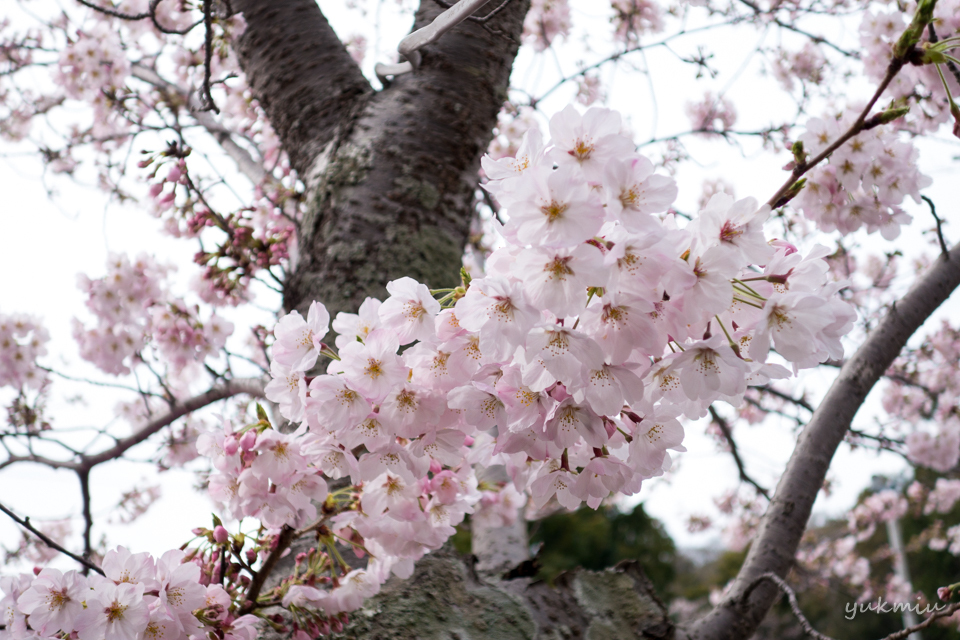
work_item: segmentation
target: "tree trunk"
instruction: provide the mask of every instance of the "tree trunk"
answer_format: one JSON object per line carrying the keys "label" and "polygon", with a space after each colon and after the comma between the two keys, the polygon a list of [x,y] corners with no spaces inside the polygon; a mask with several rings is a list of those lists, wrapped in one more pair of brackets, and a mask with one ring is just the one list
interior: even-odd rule
{"label": "tree trunk", "polygon": [[[407,275],[436,288],[456,285],[477,191],[479,160],[489,143],[498,112],[507,97],[508,82],[529,0],[515,0],[485,26],[466,21],[423,50],[419,71],[399,77],[383,90],[374,93],[312,0],[233,0],[233,9],[243,12],[248,26],[239,42],[238,54],[249,81],[279,135],[292,164],[307,187],[308,202],[299,237],[299,258],[284,287],[284,307],[304,311],[312,300],[322,301],[334,315],[339,311],[354,311],[367,296],[384,297],[386,282]],[[444,9],[430,0],[425,0],[416,14],[415,29],[425,27]]]}

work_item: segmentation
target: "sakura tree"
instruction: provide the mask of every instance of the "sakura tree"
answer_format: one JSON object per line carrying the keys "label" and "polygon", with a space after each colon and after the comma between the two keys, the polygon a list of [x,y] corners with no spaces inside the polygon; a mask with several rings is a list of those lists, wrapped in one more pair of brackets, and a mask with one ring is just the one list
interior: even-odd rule
{"label": "sakura tree", "polygon": [[[436,573],[481,584],[471,615],[502,611],[486,637],[548,636],[563,625],[583,632],[742,639],[753,635],[795,566],[909,602],[911,585],[871,573],[856,544],[907,507],[945,514],[959,501],[960,415],[957,399],[958,329],[949,323],[907,349],[908,342],[960,283],[960,249],[948,247],[919,157],[920,140],[958,137],[960,5],[950,0],[910,4],[613,1],[589,9],[561,0],[391,3],[375,0],[322,9],[381,27],[383,10],[414,16],[396,59],[362,33],[337,33],[315,0],[18,1],[16,14],[0,23],[0,132],[9,144],[40,156],[52,181],[94,181],[109,198],[148,209],[168,235],[196,248],[187,288],[163,256],[110,254],[102,273],[78,276],[87,306],[72,326],[78,357],[98,369],[89,386],[128,392],[105,427],[78,430],[56,403],[58,385],[75,376],[53,352],[43,320],[6,301],[0,320],[0,380],[8,409],[0,471],[10,479],[26,464],[68,471],[79,480],[79,548],[0,503],[0,508],[26,531],[23,552],[38,568],[3,580],[3,638],[248,638],[271,634],[308,638],[344,631],[376,638],[377,627],[403,633],[412,613],[447,633],[461,633],[459,614],[382,604],[351,613],[398,590],[437,590]],[[638,494],[643,483],[669,472],[689,430],[706,417],[720,445],[736,462],[742,484],[726,501],[732,527],[752,543],[740,573],[707,614],[675,622],[633,567],[581,578],[601,600],[586,601],[582,582],[555,589],[523,577],[526,518]],[[694,91],[687,105],[690,129],[644,139],[633,132],[641,117],[606,106],[606,70],[652,75],[644,57],[663,50],[699,80],[719,73],[696,38],[747,26],[781,35],[777,46],[758,48],[794,110],[737,130],[738,106],[724,92]],[[159,555],[94,541],[103,533],[91,510],[90,474],[136,452],[160,468],[197,470],[216,514]],[[803,532],[836,450],[846,444],[895,451],[936,478],[877,495],[853,512],[845,538],[804,543]],[[788,163],[766,192],[739,199],[714,182],[693,211],[686,175],[697,139],[739,145],[756,138],[765,162]],[[784,415],[803,427],[775,492],[753,479],[737,450],[734,428]],[[870,252],[935,220],[908,291],[894,255]],[[606,30],[573,54],[596,60],[561,73],[578,25],[600,10]],[[867,395],[885,377],[884,417],[873,431],[850,428]],[[469,515],[477,564],[469,569],[443,549]],[[960,525],[941,522],[923,535],[928,547],[960,555]],[[125,503],[133,519],[150,504],[151,491],[130,490]],[[860,31],[855,46],[823,35],[835,23]],[[836,80],[854,72],[870,80],[865,97]],[[834,378],[824,394],[806,392],[811,375]],[[278,304],[267,327],[256,323],[263,299]],[[960,607],[951,603],[920,625],[941,624]],[[624,598],[654,612],[632,620]],[[948,602],[960,587],[946,584],[937,595]],[[560,73],[542,70],[552,57]]]}

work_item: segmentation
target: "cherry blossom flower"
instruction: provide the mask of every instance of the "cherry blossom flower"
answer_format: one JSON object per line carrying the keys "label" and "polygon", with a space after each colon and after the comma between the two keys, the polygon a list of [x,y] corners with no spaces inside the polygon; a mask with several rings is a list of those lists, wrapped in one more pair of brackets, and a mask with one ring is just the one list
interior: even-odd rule
{"label": "cherry blossom flower", "polygon": [[399,338],[401,346],[416,340],[429,340],[435,336],[435,318],[440,310],[440,306],[430,293],[426,286],[408,277],[404,277],[387,283],[387,291],[392,295],[380,306],[379,315],[383,327],[393,330]]}
{"label": "cherry blossom flower", "polygon": [[306,322],[297,311],[293,311],[280,319],[275,330],[276,340],[273,346],[273,356],[276,361],[294,371],[306,371],[314,366],[322,339],[327,334],[329,323],[329,315],[324,307],[316,301],[310,306]]}
{"label": "cherry blossom flower", "polygon": [[515,234],[520,242],[555,247],[572,247],[594,236],[603,224],[604,212],[600,199],[589,187],[583,173],[574,165],[565,165],[555,170],[547,166],[541,165],[529,170],[530,176],[511,193],[512,199],[503,204],[509,209],[510,219],[505,227],[505,233]]}
{"label": "cherry blossom flower", "polygon": [[26,591],[21,594],[16,603],[21,613],[29,616],[31,627],[42,636],[52,636],[59,631],[72,632],[75,619],[84,608],[83,602],[86,597],[86,580],[75,571],[62,572],[52,568],[44,568]]}

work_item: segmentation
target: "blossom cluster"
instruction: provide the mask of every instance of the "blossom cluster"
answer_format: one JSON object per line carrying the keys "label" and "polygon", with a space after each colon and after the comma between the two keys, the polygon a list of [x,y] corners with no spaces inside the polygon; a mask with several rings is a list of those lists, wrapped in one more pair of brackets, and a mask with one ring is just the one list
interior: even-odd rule
{"label": "blossom cluster", "polygon": [[559,36],[566,37],[569,33],[571,25],[570,10],[567,0],[532,0],[529,10],[524,20],[523,31],[524,40],[530,44],[538,51],[543,51],[550,47],[555,39]]}
{"label": "blossom cluster", "polygon": [[105,372],[117,375],[130,372],[130,366],[140,359],[145,345],[152,344],[168,363],[180,370],[221,349],[233,329],[232,324],[213,313],[206,321],[200,321],[198,308],[173,297],[166,291],[164,280],[169,269],[156,263],[150,256],[140,255],[133,261],[123,255],[111,254],[108,259],[108,272],[96,280],[80,274],[77,282],[87,296],[86,305],[96,318],[96,326],[89,328],[74,320],[74,336],[80,347],[81,355]]}
{"label": "blossom cluster", "polygon": [[[761,228],[770,211],[750,198],[737,201],[722,193],[712,197],[698,218],[682,229],[666,214],[678,191],[672,179],[654,173],[652,162],[635,153],[615,111],[593,108],[582,115],[571,106],[551,119],[552,144],[543,144],[538,129],[528,129],[515,157],[482,159],[489,189],[510,219],[499,231],[505,244],[486,259],[486,273],[453,290],[435,292],[408,277],[387,284],[387,300],[367,299],[356,314],[340,313],[332,323],[337,351],[323,341],[330,327],[328,313],[314,302],[305,318],[294,311],[277,324],[267,396],[297,429],[287,436],[265,426],[236,431],[227,422],[220,433],[202,437],[200,447],[215,460],[210,490],[236,516],[258,516],[268,527],[302,526],[318,515],[313,503],[325,499],[330,488],[319,476],[350,479],[357,491],[356,504],[331,518],[343,539],[361,538],[376,560],[371,571],[384,580],[390,570],[405,575],[422,553],[438,547],[479,503],[495,504],[480,493],[474,468],[505,464],[517,495],[527,492],[538,509],[554,498],[564,507],[595,506],[611,494],[636,494],[643,480],[661,474],[672,464],[667,450],[683,451],[680,417],[702,417],[714,400],[739,403],[748,385],[791,374],[787,367],[766,360],[772,346],[795,370],[843,355],[839,339],[853,325],[853,309],[834,295],[841,285],[827,282],[823,247],[804,256],[788,243],[767,241]],[[320,355],[330,359],[325,375],[311,375]]]}
{"label": "blossom cluster", "polygon": [[610,0],[614,15],[611,20],[615,28],[614,37],[617,41],[630,45],[635,45],[644,33],[654,33],[663,30],[663,11],[658,4],[649,0]]}
{"label": "blossom cluster", "polygon": [[99,22],[88,32],[78,33],[76,40],[65,47],[61,54],[56,74],[57,79],[69,97],[80,100],[99,101],[103,92],[115,92],[123,87],[130,73],[130,64],[126,56],[119,34],[103,22]]}
{"label": "blossom cluster", "polygon": [[157,559],[145,553],[131,553],[122,546],[107,553],[102,564],[103,576],[96,574],[85,576],[75,571],[62,572],[53,568],[42,569],[37,575],[23,574],[17,577],[0,577],[0,609],[5,627],[0,636],[13,640],[24,640],[28,638],[74,637],[83,640],[126,640],[145,637],[167,640],[185,640],[189,637],[201,637],[213,631],[226,640],[254,640],[257,636],[257,617],[250,615],[237,617],[230,613],[231,597],[219,584],[201,585],[201,569],[195,562],[185,561],[185,551],[170,550]]}
{"label": "blossom cluster", "polygon": [[0,387],[9,386],[17,388],[28,387],[37,388],[45,377],[45,373],[37,364],[37,358],[47,354],[46,344],[49,340],[49,334],[36,318],[25,314],[0,314]]}
{"label": "blossom cluster", "polygon": [[960,332],[945,321],[937,331],[928,336],[918,348],[905,351],[890,369],[891,376],[883,399],[884,410],[900,419],[902,429],[907,432],[904,438],[909,461],[944,473],[954,468],[960,460],[960,418],[957,413],[958,404],[955,398],[960,397],[960,383],[952,371],[960,356]]}
{"label": "blossom cluster", "polygon": [[[849,234],[865,226],[869,234],[879,230],[884,239],[894,239],[899,235],[901,226],[909,223],[912,219],[900,206],[908,194],[915,202],[920,203],[920,190],[930,185],[933,181],[917,169],[918,150],[910,143],[901,141],[896,133],[884,127],[878,127],[860,133],[832,153],[828,163],[819,165],[809,172],[806,184],[798,198],[799,206],[807,218],[814,221],[822,231]],[[813,118],[807,122],[806,130],[800,137],[805,152],[813,156],[824,150],[852,124],[856,117],[853,109],[837,117]]]}
{"label": "blossom cluster", "polygon": [[[960,82],[945,68],[941,69],[942,77],[933,63],[917,66],[908,64],[896,74],[885,93],[895,98],[908,98],[911,109],[908,124],[910,129],[920,132],[933,132],[952,118],[946,92],[954,96],[960,94]],[[885,76],[893,47],[906,27],[908,21],[896,7],[890,7],[890,11],[870,10],[865,12],[860,27],[860,41],[865,74],[873,81],[878,82]],[[936,3],[934,24],[929,28],[935,28],[941,40],[953,36],[960,32],[960,0],[942,0]],[[920,46],[927,46],[929,39],[929,30],[923,36]]]}

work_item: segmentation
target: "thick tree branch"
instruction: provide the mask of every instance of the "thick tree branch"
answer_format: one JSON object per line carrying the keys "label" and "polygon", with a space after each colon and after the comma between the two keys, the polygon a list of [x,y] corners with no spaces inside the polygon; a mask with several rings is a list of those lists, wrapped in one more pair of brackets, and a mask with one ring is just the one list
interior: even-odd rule
{"label": "thick tree branch", "polygon": [[253,577],[246,594],[247,601],[243,605],[240,612],[241,615],[249,613],[257,608],[257,600],[264,585],[277,563],[287,550],[294,539],[296,530],[285,524],[277,537],[276,545],[264,561],[261,567]]}
{"label": "thick tree branch", "polygon": [[729,596],[706,616],[692,626],[686,637],[699,640],[747,638],[752,635],[774,601],[778,590],[768,583],[756,587],[747,599],[743,599],[748,587],[761,576],[769,572],[783,577],[791,566],[815,500],[834,455],[867,395],[904,347],[907,341],[960,284],[960,243],[947,254],[941,255],[922,277],[917,280],[900,302],[895,303],[862,345],[843,366],[838,376],[801,435]]}
{"label": "thick tree branch", "polygon": [[230,0],[232,10],[243,13],[247,27],[238,40],[236,50],[247,80],[277,133],[293,167],[305,181],[316,158],[349,120],[346,116],[356,111],[358,104],[371,94],[372,89],[320,10],[315,0]]}
{"label": "thick tree branch", "polygon": [[180,102],[188,106],[195,121],[212,135],[231,159],[236,162],[239,170],[255,185],[261,184],[270,176],[260,163],[245,149],[236,143],[229,130],[219,123],[213,115],[207,111],[201,111],[199,101],[182,88],[167,81],[153,70],[138,64],[133,64],[131,73],[134,77],[151,85],[169,97],[172,103]]}

